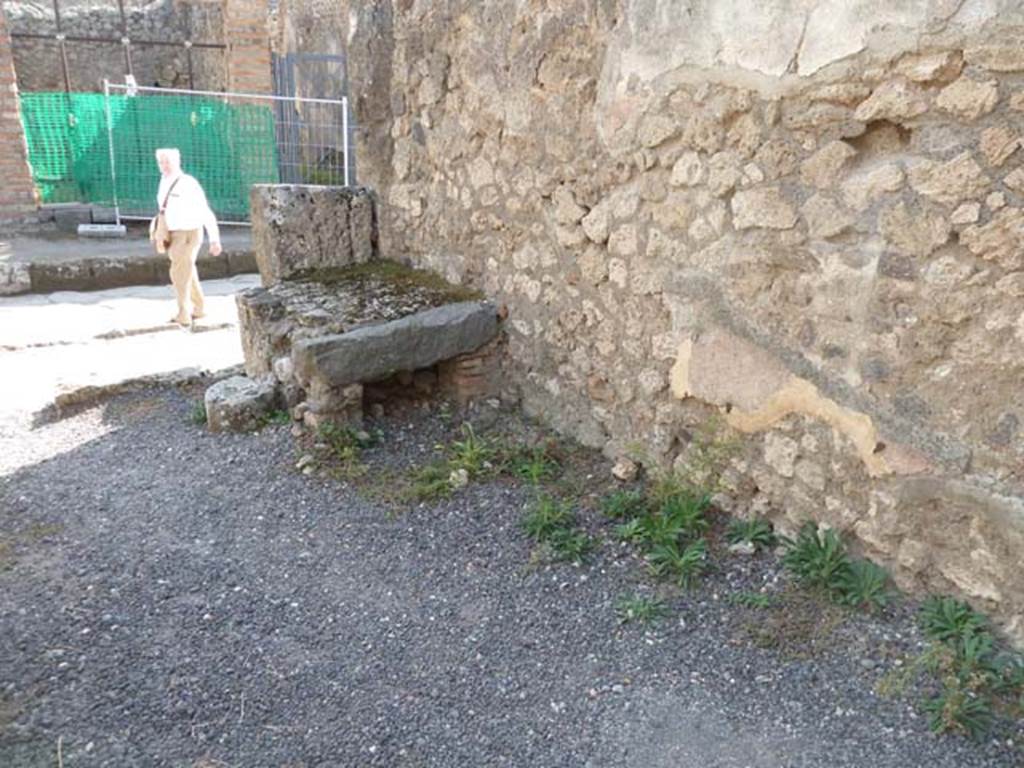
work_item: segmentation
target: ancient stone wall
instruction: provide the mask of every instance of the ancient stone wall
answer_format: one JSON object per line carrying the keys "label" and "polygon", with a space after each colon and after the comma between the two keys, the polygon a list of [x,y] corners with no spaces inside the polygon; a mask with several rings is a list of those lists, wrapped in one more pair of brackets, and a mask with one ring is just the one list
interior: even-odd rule
{"label": "ancient stone wall", "polygon": [[435,3],[343,1],[357,118],[368,129],[359,148],[363,181],[379,192],[381,253],[405,257],[483,290],[508,308],[507,378],[529,411],[609,454],[644,453],[650,462],[686,462],[694,427],[716,413],[745,439],[729,473],[731,503],[740,511],[764,510],[789,529],[810,518],[838,528],[893,571],[904,587],[959,592],[999,616],[1012,635],[1024,641],[1024,439],[1024,89],[1024,13],[1010,0],[883,2],[596,0],[451,0]]}
{"label": "ancient stone wall", "polygon": [[344,32],[346,25],[342,12],[342,5],[336,0],[279,0],[273,17],[274,23],[271,35],[271,48],[281,55],[295,52],[341,55],[344,49]]}
{"label": "ancient stone wall", "polygon": [[[11,56],[8,32],[3,12],[0,8],[0,224],[17,223],[26,218],[35,208],[35,192],[27,159],[27,150],[21,123],[17,84]],[[0,277],[0,295],[13,285],[22,282],[26,277],[20,269],[17,275],[8,267]]]}
{"label": "ancient stone wall", "polygon": [[[47,39],[16,38],[12,44],[19,87],[22,91],[62,91],[65,87],[58,44],[52,37],[56,32],[56,21],[52,2],[5,0],[4,6],[11,32],[47,35]],[[224,41],[224,23],[222,3],[215,0],[155,0],[144,2],[125,2],[129,39],[171,42],[193,41],[215,43]],[[118,43],[91,43],[70,40],[66,46],[72,91],[99,91],[105,78],[115,82],[123,82],[126,70],[123,46]],[[187,56],[183,47],[151,46],[136,43],[132,49],[133,72],[139,85],[189,88]],[[121,19],[117,3],[112,0],[61,0],[61,31],[68,36],[122,38]],[[193,75],[196,89],[223,90],[225,85],[225,54],[223,50],[193,49]]]}

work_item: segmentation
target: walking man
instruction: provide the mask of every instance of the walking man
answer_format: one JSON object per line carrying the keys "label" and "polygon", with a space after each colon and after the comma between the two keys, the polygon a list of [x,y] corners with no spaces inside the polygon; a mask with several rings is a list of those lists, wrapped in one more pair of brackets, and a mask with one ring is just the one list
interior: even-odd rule
{"label": "walking man", "polygon": [[196,266],[196,261],[205,229],[210,242],[210,254],[217,257],[222,250],[216,217],[209,206],[204,190],[196,179],[182,171],[179,149],[165,148],[156,150],[156,157],[161,173],[157,199],[159,207],[163,212],[170,237],[168,252],[170,263],[170,277],[177,299],[177,315],[170,321],[189,328],[193,321],[204,317],[204,299]]}

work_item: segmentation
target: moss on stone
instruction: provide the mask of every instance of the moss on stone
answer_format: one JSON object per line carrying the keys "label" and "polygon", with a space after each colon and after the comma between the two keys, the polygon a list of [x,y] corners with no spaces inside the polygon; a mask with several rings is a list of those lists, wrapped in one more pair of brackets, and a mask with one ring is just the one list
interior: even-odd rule
{"label": "moss on stone", "polygon": [[314,282],[326,285],[351,287],[358,290],[364,286],[370,290],[374,285],[396,289],[398,293],[405,293],[421,295],[428,293],[437,305],[454,302],[480,300],[484,298],[480,291],[450,283],[437,273],[427,270],[416,269],[391,260],[375,260],[366,263],[337,268],[326,268],[308,271],[292,279],[291,282]]}

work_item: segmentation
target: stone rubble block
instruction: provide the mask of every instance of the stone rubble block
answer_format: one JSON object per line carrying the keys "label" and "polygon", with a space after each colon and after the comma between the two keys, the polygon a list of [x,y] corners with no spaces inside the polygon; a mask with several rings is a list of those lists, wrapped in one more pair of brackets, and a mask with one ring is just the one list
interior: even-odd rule
{"label": "stone rubble block", "polygon": [[341,386],[334,386],[322,380],[315,380],[309,384],[308,401],[305,401],[301,420],[306,427],[316,430],[328,423],[339,425],[361,426],[363,422],[363,409],[364,389],[361,383]]}
{"label": "stone rubble block", "polygon": [[292,184],[288,185],[254,185],[251,192],[252,236],[257,265],[264,285],[271,286],[285,280],[325,270],[366,263],[375,257],[374,205],[371,190],[363,187],[330,187]]}
{"label": "stone rubble block", "polygon": [[942,90],[936,100],[936,106],[943,110],[968,121],[974,120],[981,116],[989,113],[994,109],[999,97],[998,83],[994,80],[986,81],[978,81],[965,76],[963,76]]}
{"label": "stone rubble block", "polygon": [[797,215],[795,210],[778,189],[766,188],[737,192],[732,199],[731,205],[734,216],[734,226],[739,230],[751,228],[786,229],[792,228],[797,223]]}
{"label": "stone rubble block", "polygon": [[877,120],[887,120],[898,122],[916,117],[927,111],[928,103],[921,89],[903,80],[893,80],[882,84],[872,92],[871,96],[859,105],[853,115],[856,120],[866,122]]}
{"label": "stone rubble block", "polygon": [[417,370],[477,349],[493,339],[498,330],[496,307],[487,302],[471,301],[450,304],[419,312],[390,322],[358,328],[350,332],[301,341],[292,347],[292,357],[296,375],[301,382],[322,380],[334,387],[377,380],[402,371]]}
{"label": "stone rubble block", "polygon": [[0,263],[0,296],[7,295],[13,295],[27,292],[31,290],[31,278],[28,264],[12,263]]}
{"label": "stone rubble block", "polygon": [[251,379],[245,376],[234,376],[216,383],[207,389],[204,399],[208,426],[211,432],[239,432],[250,431],[259,427],[261,416],[269,412],[275,405],[277,394],[275,381],[271,378]]}

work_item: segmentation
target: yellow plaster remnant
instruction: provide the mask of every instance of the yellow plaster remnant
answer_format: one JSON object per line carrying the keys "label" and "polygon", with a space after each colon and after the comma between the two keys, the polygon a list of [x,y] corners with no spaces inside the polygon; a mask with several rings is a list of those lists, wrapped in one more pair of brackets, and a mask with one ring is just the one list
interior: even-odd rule
{"label": "yellow plaster remnant", "polygon": [[689,389],[689,373],[690,361],[693,351],[693,343],[691,339],[685,339],[680,345],[676,356],[676,360],[670,371],[670,387],[673,394],[679,399],[684,399],[693,395]]}
{"label": "yellow plaster remnant", "polygon": [[[716,329],[699,339],[696,346],[691,339],[681,344],[670,375],[672,392],[679,399],[693,397],[726,408],[725,419],[731,427],[748,434],[767,430],[790,415],[804,415],[826,423],[852,441],[869,475],[876,477],[893,473],[878,449],[878,431],[869,415],[842,406],[821,394],[813,383],[790,374],[782,375],[782,365],[776,360],[767,361],[767,354],[744,340]],[[701,366],[706,363],[716,376],[701,376]],[[716,378],[723,375],[730,377],[742,374],[742,380]],[[772,382],[772,391],[766,392],[765,385]]]}
{"label": "yellow plaster remnant", "polygon": [[882,456],[875,451],[878,444],[877,431],[870,417],[865,414],[840,406],[832,400],[823,396],[812,383],[794,376],[789,383],[770,398],[763,408],[753,412],[744,412],[735,408],[724,417],[730,425],[742,432],[751,433],[765,430],[792,414],[805,415],[827,423],[852,441],[869,474],[875,477],[891,472]]}

